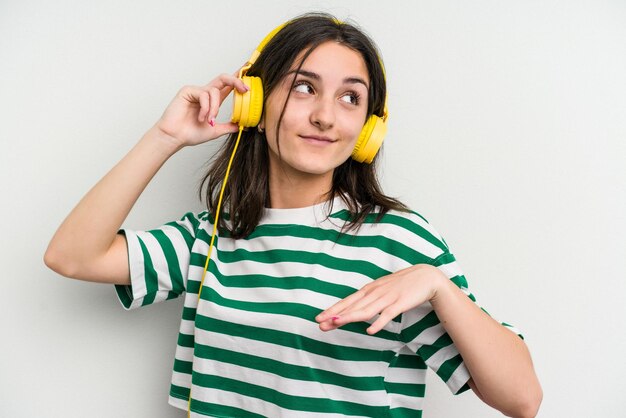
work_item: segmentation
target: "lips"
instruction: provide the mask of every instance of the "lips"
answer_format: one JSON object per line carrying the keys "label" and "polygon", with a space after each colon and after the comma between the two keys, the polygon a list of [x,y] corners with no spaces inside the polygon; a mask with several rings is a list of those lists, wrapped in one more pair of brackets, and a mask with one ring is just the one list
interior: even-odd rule
{"label": "lips", "polygon": [[318,144],[328,144],[336,142],[332,138],[324,136],[314,135],[300,135],[301,138],[308,142]]}

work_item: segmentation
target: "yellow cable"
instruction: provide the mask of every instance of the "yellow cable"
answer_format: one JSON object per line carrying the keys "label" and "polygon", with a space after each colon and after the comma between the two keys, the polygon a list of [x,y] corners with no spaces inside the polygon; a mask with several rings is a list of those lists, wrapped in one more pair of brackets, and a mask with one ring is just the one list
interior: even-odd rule
{"label": "yellow cable", "polygon": [[206,260],[204,269],[200,285],[198,296],[198,301],[201,295],[203,284],[208,268],[210,260],[215,237],[216,235],[220,212],[221,212],[221,205],[226,184],[228,180],[231,167],[241,136],[244,127],[240,125],[239,131],[234,148],[229,161],[226,172],[225,177],[222,184],[215,216],[212,235],[209,248],[208,255]]}
{"label": "yellow cable", "polygon": [[[198,302],[200,299],[201,293],[204,281],[208,268],[210,260],[218,223],[221,210],[221,205],[226,184],[228,180],[231,167],[244,127],[240,125],[238,134],[234,148],[229,160],[225,176],[221,188],[216,211],[212,235],[207,256],[198,294]],[[188,411],[187,417],[190,418],[191,406],[191,384],[190,386],[190,392],[188,402]]]}

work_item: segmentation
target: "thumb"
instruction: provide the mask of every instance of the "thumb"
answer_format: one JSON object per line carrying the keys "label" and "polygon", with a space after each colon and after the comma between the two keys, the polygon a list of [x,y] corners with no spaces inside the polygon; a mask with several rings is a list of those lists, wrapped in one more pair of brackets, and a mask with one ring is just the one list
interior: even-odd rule
{"label": "thumb", "polygon": [[235,123],[217,123],[214,128],[215,135],[217,136],[221,136],[226,134],[238,132],[240,126]]}

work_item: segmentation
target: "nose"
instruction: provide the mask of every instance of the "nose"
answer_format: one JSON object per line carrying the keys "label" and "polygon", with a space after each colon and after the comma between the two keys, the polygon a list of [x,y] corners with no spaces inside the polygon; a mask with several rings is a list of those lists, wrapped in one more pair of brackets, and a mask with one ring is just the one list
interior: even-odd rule
{"label": "nose", "polygon": [[333,97],[324,97],[320,96],[316,101],[310,115],[310,122],[320,130],[327,130],[333,127],[335,122],[335,101]]}

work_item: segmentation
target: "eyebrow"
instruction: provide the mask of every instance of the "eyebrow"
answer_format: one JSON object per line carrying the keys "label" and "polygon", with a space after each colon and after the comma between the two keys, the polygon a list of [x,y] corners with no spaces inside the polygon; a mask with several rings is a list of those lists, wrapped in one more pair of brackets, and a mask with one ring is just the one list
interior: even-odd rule
{"label": "eyebrow", "polygon": [[[306,70],[300,69],[299,71],[293,70],[288,72],[287,75],[295,73],[311,78],[315,80],[319,80],[322,78],[319,74]],[[350,84],[355,84],[359,83],[365,86],[366,89],[369,89],[368,85],[361,77],[348,77],[344,78],[343,82]]]}

